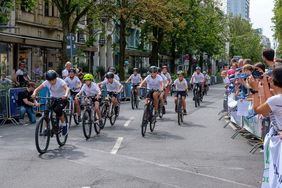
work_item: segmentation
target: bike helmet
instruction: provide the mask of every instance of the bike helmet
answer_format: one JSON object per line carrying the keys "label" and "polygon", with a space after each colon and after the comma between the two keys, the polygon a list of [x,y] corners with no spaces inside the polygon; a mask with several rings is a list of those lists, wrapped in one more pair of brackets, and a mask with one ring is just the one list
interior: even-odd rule
{"label": "bike helmet", "polygon": [[55,80],[58,76],[57,72],[53,70],[49,70],[48,72],[47,70],[46,76],[46,80],[51,81],[51,80]]}
{"label": "bike helmet", "polygon": [[184,72],[183,71],[179,71],[178,70],[177,75],[184,75]]}
{"label": "bike helmet", "polygon": [[106,75],[107,80],[108,79],[112,79],[111,78],[113,79],[114,77],[114,73],[112,72],[108,72]]}
{"label": "bike helmet", "polygon": [[83,80],[86,81],[93,81],[94,80],[94,76],[91,74],[86,74],[83,76]]}
{"label": "bike helmet", "polygon": [[200,70],[202,69],[198,66],[197,65],[196,70]]}
{"label": "bike helmet", "polygon": [[69,73],[73,73],[76,74],[76,69],[73,69],[73,68],[69,70]]}
{"label": "bike helmet", "polygon": [[138,68],[133,68],[133,71],[138,71]]}
{"label": "bike helmet", "polygon": [[116,72],[116,68],[114,67],[110,67],[109,70],[109,72],[111,72],[115,74]]}
{"label": "bike helmet", "polygon": [[203,74],[207,74],[207,72],[205,71],[203,71]]}
{"label": "bike helmet", "polygon": [[149,72],[152,73],[157,73],[158,71],[158,67],[154,66],[152,66],[149,68]]}

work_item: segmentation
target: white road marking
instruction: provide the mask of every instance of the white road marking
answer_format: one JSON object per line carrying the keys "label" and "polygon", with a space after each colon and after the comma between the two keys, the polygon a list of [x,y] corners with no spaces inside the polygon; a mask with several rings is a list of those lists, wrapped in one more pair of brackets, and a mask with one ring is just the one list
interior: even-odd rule
{"label": "white road marking", "polygon": [[1,139],[3,136],[0,136]]}
{"label": "white road marking", "polygon": [[81,187],[84,188],[92,188],[88,186],[83,186],[85,187]]}
{"label": "white road marking", "polygon": [[116,142],[111,152],[111,154],[114,154],[115,155],[119,149],[123,140],[123,137],[119,137]]}
{"label": "white road marking", "polygon": [[132,120],[134,120],[134,117],[130,117],[130,119],[125,122],[124,127],[128,127]]}
{"label": "white road marking", "polygon": [[[122,155],[118,154],[117,156],[128,159],[132,160],[149,164],[160,167],[165,168],[172,170],[179,171],[185,173],[191,174],[197,176],[201,176],[203,177],[212,179],[227,183],[238,185],[243,187],[256,188],[255,186],[246,184],[231,180],[219,177],[201,173],[199,173],[189,170],[183,169],[176,167],[171,166],[167,164],[157,163],[159,162],[150,161],[138,158],[125,155]],[[95,151],[102,153],[108,154],[108,152],[91,148],[80,146],[80,148],[82,148],[86,150]],[[80,161],[73,161],[69,160],[72,162],[83,165],[89,165],[85,159],[80,159]],[[179,187],[180,186],[174,185],[172,186],[177,187]]]}

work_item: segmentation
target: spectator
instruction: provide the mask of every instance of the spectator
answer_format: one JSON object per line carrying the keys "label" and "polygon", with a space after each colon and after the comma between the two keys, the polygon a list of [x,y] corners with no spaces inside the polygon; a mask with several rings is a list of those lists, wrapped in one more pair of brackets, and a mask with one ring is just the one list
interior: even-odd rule
{"label": "spectator", "polygon": [[26,70],[26,64],[22,62],[19,64],[19,68],[16,72],[16,83],[17,83],[16,85],[20,87],[25,87],[30,80],[31,80]]}
{"label": "spectator", "polygon": [[269,69],[273,69],[274,67],[274,63],[275,51],[272,49],[265,49],[263,52],[263,59],[266,64],[271,68]]}
{"label": "spectator", "polygon": [[252,60],[250,59],[244,59],[243,65],[252,65]]}
{"label": "spectator", "polygon": [[11,80],[7,78],[6,79],[6,74],[4,73],[1,74],[0,84],[7,85],[8,85],[12,84],[12,80]]}
{"label": "spectator", "polygon": [[252,73],[255,69],[255,67],[249,64],[245,65],[244,65],[242,70],[243,70],[244,73],[248,75],[251,75]]}
{"label": "spectator", "polygon": [[243,67],[244,63],[244,59],[239,59],[238,64],[239,69],[241,67]]}
{"label": "spectator", "polygon": [[27,88],[23,92],[19,93],[18,100],[18,101],[20,108],[20,120],[23,120],[24,118],[25,113],[29,114],[28,115],[29,120],[31,124],[34,124],[36,122],[36,118],[35,114],[34,107],[39,107],[40,105],[35,101],[37,100],[33,100],[32,97],[31,97],[35,88],[35,84],[34,82],[30,82],[27,84]]}
{"label": "spectator", "polygon": [[265,65],[263,63],[259,62],[254,65],[256,69],[260,72],[264,73],[265,71]]}
{"label": "spectator", "polygon": [[68,61],[67,63],[66,61],[65,68],[62,72],[62,75],[63,79],[64,79],[69,76],[69,72],[72,67],[72,66],[71,62]]}

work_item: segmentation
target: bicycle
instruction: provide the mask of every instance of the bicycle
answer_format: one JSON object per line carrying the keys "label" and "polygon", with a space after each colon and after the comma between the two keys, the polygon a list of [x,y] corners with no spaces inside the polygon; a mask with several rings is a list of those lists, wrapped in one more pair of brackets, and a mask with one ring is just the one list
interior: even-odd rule
{"label": "bicycle", "polygon": [[82,117],[82,121],[83,133],[86,139],[88,139],[91,137],[92,129],[92,123],[95,131],[97,135],[100,134],[101,128],[98,122],[98,119],[97,114],[95,110],[92,110],[92,108],[95,108],[95,103],[93,103],[94,99],[94,97],[84,97],[84,103],[83,105],[85,109]]}
{"label": "bicycle", "polygon": [[178,125],[180,126],[183,121],[184,114],[183,112],[182,97],[179,92],[175,91],[177,94],[177,104],[176,102],[177,107],[176,105],[177,113]]}
{"label": "bicycle", "polygon": [[60,121],[56,116],[55,111],[54,113],[52,106],[56,103],[63,99],[56,99],[48,97],[42,97],[38,99],[47,99],[48,103],[47,101],[48,110],[45,110],[39,120],[36,126],[35,133],[35,143],[37,151],[41,154],[43,154],[47,152],[49,146],[50,138],[56,135],[56,139],[58,144],[60,147],[64,145],[65,145],[66,142],[68,137],[69,127],[67,115],[65,111],[63,111],[64,118],[66,122],[67,126],[67,134],[65,135],[62,134],[62,130],[59,127],[59,121]]}
{"label": "bicycle", "polygon": [[137,93],[138,93],[137,90],[137,86],[140,84],[133,84],[131,90],[131,99],[130,97],[131,105],[131,106],[134,111],[135,107],[137,110],[139,106],[139,99]]}
{"label": "bicycle", "polygon": [[[141,129],[141,133],[144,138],[146,133],[148,123],[150,123],[150,131],[153,132],[155,128],[156,122],[156,116],[154,116],[154,108],[153,99],[154,101],[152,94],[149,99],[147,104],[145,104],[145,107],[142,119]],[[158,92],[158,90],[154,90],[151,92]]]}
{"label": "bicycle", "polygon": [[75,97],[76,96],[71,95],[69,98],[68,108],[67,109],[67,113],[69,116],[69,124],[71,125],[72,120],[72,116],[76,125],[80,125],[79,124],[78,116],[81,114],[77,114],[79,113],[75,112],[76,110],[75,99],[74,101]]}
{"label": "bicycle", "polygon": [[195,106],[196,108],[200,106],[200,101],[201,103],[202,97],[201,89],[200,86],[201,88],[200,84],[196,83],[198,84],[195,84],[193,91],[194,97]]}
{"label": "bicycle", "polygon": [[112,99],[110,96],[106,96],[102,101],[101,108],[101,114],[103,121],[103,127],[105,126],[107,118],[108,120],[109,118],[111,126],[113,126],[115,124],[116,120],[119,115],[119,112],[120,108],[119,101],[115,109],[113,108]]}
{"label": "bicycle", "polygon": [[159,100],[158,110],[159,114],[159,116],[162,120],[162,118],[165,113],[165,106],[161,100]]}

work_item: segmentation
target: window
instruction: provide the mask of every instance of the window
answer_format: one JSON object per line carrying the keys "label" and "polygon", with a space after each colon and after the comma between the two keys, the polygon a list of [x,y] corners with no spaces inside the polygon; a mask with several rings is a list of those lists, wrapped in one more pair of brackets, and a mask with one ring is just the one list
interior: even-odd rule
{"label": "window", "polygon": [[55,17],[55,7],[53,2],[52,5],[52,12],[51,16],[54,17]]}
{"label": "window", "polygon": [[44,3],[44,16],[49,16],[49,0],[45,0]]}

